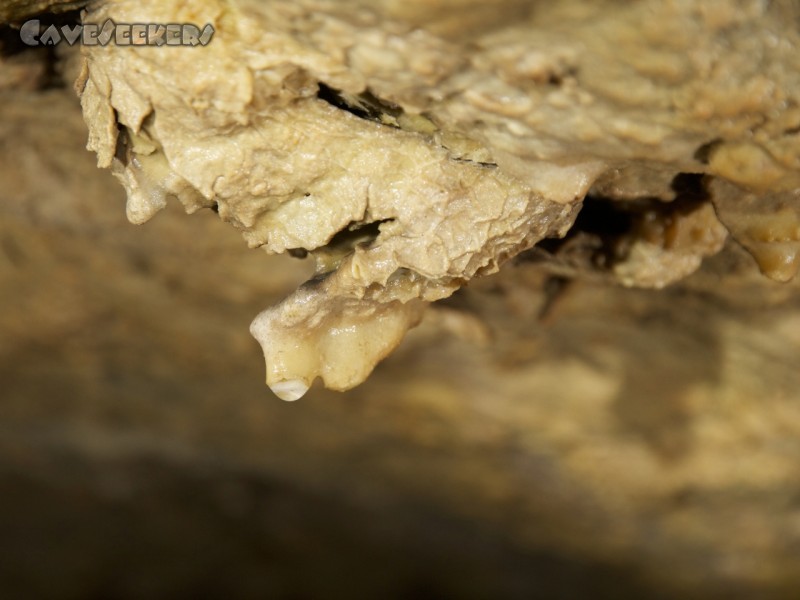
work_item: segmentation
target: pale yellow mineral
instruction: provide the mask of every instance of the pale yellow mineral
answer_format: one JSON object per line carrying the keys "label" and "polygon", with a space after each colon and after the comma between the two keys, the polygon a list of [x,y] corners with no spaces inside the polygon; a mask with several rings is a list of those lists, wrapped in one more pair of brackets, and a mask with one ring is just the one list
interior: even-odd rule
{"label": "pale yellow mineral", "polygon": [[[250,247],[316,259],[317,276],[278,306],[261,313],[251,328],[265,351],[269,385],[285,399],[298,399],[318,376],[334,390],[357,386],[418,320],[424,303],[445,298],[473,277],[493,273],[505,261],[545,240],[569,235],[566,248],[584,239],[583,252],[551,254],[554,265],[583,255],[583,267],[629,286],[662,287],[690,274],[724,245],[728,233],[715,214],[712,178],[760,195],[769,190],[790,194],[799,185],[800,141],[800,64],[797,29],[788,25],[800,12],[793,3],[729,0],[706,6],[687,0],[614,4],[575,2],[549,4],[503,1],[493,3],[300,0],[197,0],[106,0],[84,15],[90,23],[191,23],[215,28],[212,42],[203,47],[85,46],[85,70],[78,84],[89,132],[89,148],[97,152],[99,167],[111,167],[128,191],[128,219],[143,223],[176,196],[189,212],[209,207],[242,232]],[[769,240],[732,227],[768,273],[782,280],[794,275],[796,232],[770,226]],[[603,219],[571,229],[581,206],[598,200],[617,204],[629,228],[611,235],[601,232]],[[696,188],[681,188],[688,175]]]}

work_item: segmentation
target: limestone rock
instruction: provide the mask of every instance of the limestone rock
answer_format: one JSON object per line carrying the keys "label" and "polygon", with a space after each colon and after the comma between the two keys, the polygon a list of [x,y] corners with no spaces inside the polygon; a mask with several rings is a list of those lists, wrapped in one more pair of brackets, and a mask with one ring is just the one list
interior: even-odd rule
{"label": "limestone rock", "polygon": [[[195,22],[215,26],[214,42],[200,48],[129,46],[86,47],[86,66],[78,85],[94,151],[100,167],[111,167],[128,192],[128,218],[143,223],[166,205],[167,197],[177,197],[189,212],[211,207],[242,232],[249,245],[275,253],[313,254],[317,263],[316,280],[255,320],[252,330],[266,351],[269,386],[308,385],[318,376],[338,390],[359,384],[414,322],[406,303],[444,299],[473,277],[495,272],[502,263],[546,239],[566,236],[587,193],[612,201],[632,224],[613,242],[612,257],[600,266],[595,255],[584,265],[628,286],[661,287],[687,276],[722,248],[726,236],[705,189],[711,179],[726,180],[754,193],[791,193],[798,185],[798,137],[791,133],[799,118],[797,32],[785,24],[794,4],[729,0],[710,10],[689,2],[635,2],[612,10],[574,0],[547,8],[502,2],[497,9],[508,18],[482,29],[467,15],[461,21],[431,5],[318,0],[226,3],[210,0],[195,3],[112,0],[88,12],[87,22]],[[352,365],[323,349],[336,331],[351,330]],[[762,264],[789,263],[782,246],[772,245]],[[368,315],[384,315],[397,326],[368,325]],[[784,280],[792,274],[791,267],[764,267]],[[682,191],[676,183],[694,177],[700,187]]]}

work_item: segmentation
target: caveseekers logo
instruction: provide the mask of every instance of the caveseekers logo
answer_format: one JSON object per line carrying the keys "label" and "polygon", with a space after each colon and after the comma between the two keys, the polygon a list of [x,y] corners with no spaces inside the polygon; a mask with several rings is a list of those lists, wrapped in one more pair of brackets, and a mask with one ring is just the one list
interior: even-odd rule
{"label": "caveseekers logo", "polygon": [[50,25],[43,30],[40,20],[30,20],[24,23],[20,30],[20,40],[28,46],[54,46],[64,42],[71,46],[78,43],[88,46],[105,46],[111,43],[120,46],[205,46],[211,42],[215,32],[214,26],[207,24],[201,30],[198,26],[191,24],[118,24],[110,19],[101,24],[69,25]]}

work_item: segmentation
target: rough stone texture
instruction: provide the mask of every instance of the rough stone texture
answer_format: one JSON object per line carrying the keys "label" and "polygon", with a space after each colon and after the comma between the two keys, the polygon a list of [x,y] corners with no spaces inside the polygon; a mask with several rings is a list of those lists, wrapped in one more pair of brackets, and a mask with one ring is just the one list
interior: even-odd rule
{"label": "rough stone texture", "polygon": [[[87,22],[209,22],[217,29],[212,44],[201,48],[87,47],[85,68],[77,84],[99,167],[111,168],[128,191],[127,216],[135,224],[148,220],[175,195],[190,212],[209,206],[242,232],[250,246],[273,252],[311,253],[317,260],[316,279],[254,321],[252,331],[265,351],[268,385],[288,400],[301,396],[318,376],[332,389],[345,390],[359,384],[419,319],[419,302],[444,299],[473,277],[495,272],[503,262],[547,238],[565,237],[588,191],[618,203],[635,222],[601,270],[624,285],[659,288],[686,277],[723,247],[727,232],[715,210],[756,259],[766,275],[785,282],[797,271],[800,240],[793,190],[799,186],[797,31],[786,24],[799,17],[794,3],[732,0],[704,8],[691,1],[641,1],[614,7],[575,1],[550,6],[498,3],[496,10],[510,20],[487,30],[420,4],[405,8],[394,2],[302,1],[180,2],[113,0],[89,12]],[[741,224],[735,207],[712,207],[711,180],[763,199],[746,210],[763,224]],[[790,221],[785,227],[767,224],[779,208]],[[589,254],[585,266],[596,267],[597,257]],[[682,190],[678,183],[689,178],[695,185]]]}
{"label": "rough stone texture", "polygon": [[[705,138],[687,179],[653,166],[608,172],[599,179],[570,236],[538,245],[438,305],[363,385],[341,396],[315,386],[300,404],[278,403],[261,384],[262,365],[246,325],[263,304],[278,301],[313,273],[308,263],[248,250],[235,231],[204,210],[188,218],[174,202],[141,229],[125,223],[123,190],[83,147],[87,136],[78,102],[69,89],[29,90],[9,86],[0,93],[0,580],[3,596],[56,598],[283,597],[754,598],[794,598],[800,586],[796,560],[800,550],[800,304],[797,280],[782,284],[763,278],[751,256],[731,238],[693,274],[661,290],[613,286],[637,243],[671,251],[693,241],[704,248],[720,244],[707,213],[710,196],[722,223],[769,271],[776,266],[752,245],[795,242],[795,193],[778,185],[770,195],[726,178],[702,179],[723,147]],[[538,9],[532,18],[559,23],[572,14],[600,27],[610,6],[622,23],[645,4]],[[426,8],[423,2],[384,5],[411,24]],[[431,30],[446,39],[465,24],[442,14]],[[497,13],[477,9],[473,28],[506,27]],[[744,157],[736,174],[765,156],[734,145],[726,157]],[[38,73],[43,66],[16,58],[12,67]],[[507,3],[507,14],[525,15],[524,3]],[[595,216],[626,227],[597,228]],[[790,168],[770,181],[791,179]]]}
{"label": "rough stone texture", "polygon": [[0,4],[0,23],[14,22],[18,23],[30,18],[43,14],[48,14],[64,12],[80,9],[89,3],[88,0],[3,0]]}

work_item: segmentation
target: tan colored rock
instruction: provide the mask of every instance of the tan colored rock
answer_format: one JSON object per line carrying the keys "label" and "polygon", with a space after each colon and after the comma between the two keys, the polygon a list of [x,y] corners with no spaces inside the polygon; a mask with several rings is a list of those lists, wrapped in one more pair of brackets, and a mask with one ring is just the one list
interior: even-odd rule
{"label": "tan colored rock", "polygon": [[800,269],[800,189],[787,192],[770,193],[758,195],[722,181],[716,181],[714,185],[715,204],[720,217],[736,240],[740,242],[754,257],[762,273],[776,281],[787,282],[793,279]]}
{"label": "tan colored rock", "polygon": [[15,22],[20,22],[26,19],[45,13],[58,13],[67,11],[80,9],[88,4],[90,0],[3,0],[0,4],[0,23]]}
{"label": "tan colored rock", "polygon": [[[273,400],[258,380],[264,371],[246,324],[265,304],[276,303],[314,273],[310,263],[248,251],[237,233],[206,210],[187,218],[173,201],[143,229],[124,223],[122,187],[84,149],[86,129],[70,89],[9,89],[0,94],[0,290],[0,583],[8,596],[192,597],[223,588],[227,597],[332,596],[344,580],[357,581],[361,598],[426,594],[450,597],[730,598],[794,599],[798,585],[800,434],[800,310],[797,279],[782,285],[761,276],[749,254],[737,244],[738,198],[754,194],[757,209],[793,203],[791,192],[763,194],[698,174],[677,179],[668,165],[632,163],[599,176],[566,239],[541,241],[489,277],[476,278],[433,309],[365,384],[342,396],[314,386],[305,402],[288,406]],[[713,249],[719,227],[708,217],[709,199],[731,233],[722,251],[704,260],[698,272],[659,291],[612,285],[640,231],[663,250]],[[314,255],[328,271],[374,235],[374,228],[345,230]],[[791,219],[756,219],[763,243],[784,242]],[[461,22],[442,13],[441,36]],[[700,169],[713,154],[713,143],[698,154]],[[141,190],[164,191],[138,173]],[[423,15],[430,3],[396,6]],[[276,387],[286,395],[303,389],[290,381]],[[604,11],[593,4],[581,9],[597,21]],[[481,148],[454,135],[464,153]],[[496,13],[486,24],[502,29],[505,16]]]}
{"label": "tan colored rock", "polygon": [[[613,7],[574,1],[547,7],[502,1],[482,28],[487,9],[466,1],[439,4],[315,0],[223,3],[213,0],[192,3],[113,0],[90,12],[86,21],[210,23],[217,29],[212,43],[201,48],[86,47],[86,70],[78,84],[91,139],[100,167],[111,167],[128,191],[128,217],[136,223],[147,221],[175,195],[190,212],[209,206],[242,232],[249,245],[275,253],[311,254],[317,259],[317,279],[254,321],[252,329],[267,355],[269,385],[301,389],[319,375],[336,390],[356,386],[418,318],[406,303],[444,299],[471,278],[495,272],[502,263],[548,238],[565,237],[587,193],[621,203],[613,211],[629,212],[630,229],[610,240],[586,236],[581,268],[630,286],[661,287],[687,276],[723,247],[726,233],[703,191],[676,189],[680,177],[707,174],[756,192],[790,192],[798,186],[799,137],[791,133],[800,120],[798,33],[787,25],[797,10],[793,3],[731,0],[707,9],[687,0],[668,3],[644,1]],[[331,337],[342,330],[352,332],[353,364],[347,367]],[[790,273],[772,247],[761,252],[764,269],[785,279]]]}

